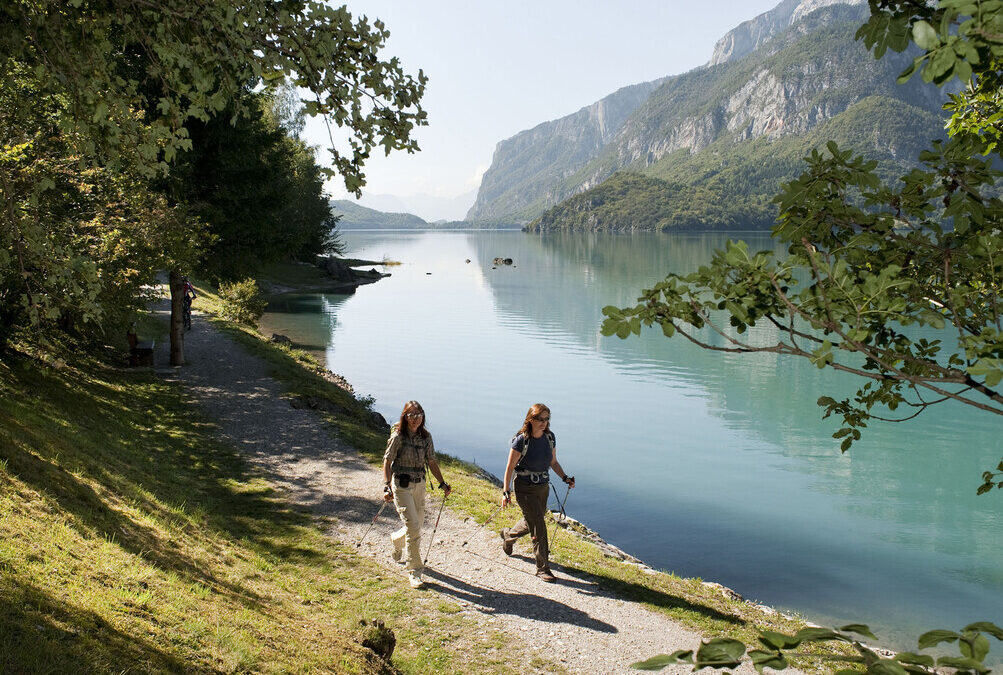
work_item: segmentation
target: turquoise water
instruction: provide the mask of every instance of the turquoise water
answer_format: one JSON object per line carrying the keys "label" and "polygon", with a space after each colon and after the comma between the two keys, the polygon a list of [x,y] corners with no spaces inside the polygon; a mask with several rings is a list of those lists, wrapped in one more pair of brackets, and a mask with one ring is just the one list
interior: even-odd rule
{"label": "turquoise water", "polygon": [[[948,402],[904,424],[873,424],[845,456],[831,436],[838,424],[822,419],[814,400],[820,395],[847,395],[856,388],[854,378],[774,355],[728,355],[702,350],[681,339],[666,340],[656,327],[626,341],[599,335],[603,305],[625,305],[669,271],[686,272],[705,262],[728,238],[718,234],[638,235],[529,235],[518,232],[345,232],[349,256],[404,263],[386,269],[392,276],[347,295],[285,296],[274,302],[263,324],[324,355],[330,369],[345,376],[388,420],[397,417],[403,402],[413,398],[424,404],[437,448],[502,474],[509,440],[534,401],[551,406],[560,462],[579,481],[567,504],[568,513],[598,530],[607,540],[659,568],[722,583],[750,599],[799,613],[820,624],[869,623],[889,645],[915,649],[914,636],[930,628],[959,628],[972,621],[1003,621],[1003,491],[975,496],[982,472],[1001,460],[998,417]],[[767,236],[747,233],[752,249],[775,248]],[[512,257],[516,265],[492,268],[493,257]],[[761,328],[756,338],[768,341],[771,331]]]}

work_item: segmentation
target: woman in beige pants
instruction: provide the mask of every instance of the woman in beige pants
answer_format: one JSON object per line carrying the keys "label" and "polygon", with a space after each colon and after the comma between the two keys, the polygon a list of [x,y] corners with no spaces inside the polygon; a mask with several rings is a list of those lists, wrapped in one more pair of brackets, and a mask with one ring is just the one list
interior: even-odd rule
{"label": "woman in beige pants", "polygon": [[406,560],[409,580],[412,587],[417,588],[423,585],[421,577],[423,566],[420,554],[420,535],[424,516],[425,474],[426,467],[439,482],[439,487],[444,490],[444,498],[449,495],[451,488],[444,480],[436,460],[432,438],[424,425],[425,419],[423,409],[417,401],[409,401],[403,408],[399,422],[392,427],[383,461],[384,487],[384,499],[395,504],[403,526],[391,535],[394,561]]}

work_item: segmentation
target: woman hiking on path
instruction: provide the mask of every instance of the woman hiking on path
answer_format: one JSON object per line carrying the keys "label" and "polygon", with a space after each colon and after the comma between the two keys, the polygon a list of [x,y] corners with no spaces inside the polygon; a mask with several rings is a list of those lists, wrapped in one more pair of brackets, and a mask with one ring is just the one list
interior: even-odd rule
{"label": "woman hiking on path", "polygon": [[529,533],[533,541],[533,551],[537,568],[536,575],[545,582],[555,582],[556,578],[549,568],[549,546],[547,528],[544,518],[550,488],[549,469],[553,468],[559,477],[572,489],[575,485],[574,478],[568,476],[557,460],[555,436],[550,429],[550,409],[542,403],[536,403],[529,410],[522,426],[512,441],[504,477],[502,501],[503,508],[512,502],[509,487],[515,474],[514,486],[517,503],[524,516],[510,529],[506,528],[501,531],[504,553],[511,556],[514,543],[520,537]]}
{"label": "woman hiking on path", "polygon": [[394,503],[404,525],[392,534],[393,559],[398,562],[406,561],[410,585],[416,589],[424,585],[421,577],[423,566],[420,554],[421,528],[424,516],[425,478],[426,465],[438,482],[444,493],[444,499],[450,494],[451,488],[444,480],[436,460],[432,438],[424,425],[424,412],[419,402],[411,400],[405,404],[398,422],[392,427],[383,461],[384,489],[384,500]]}

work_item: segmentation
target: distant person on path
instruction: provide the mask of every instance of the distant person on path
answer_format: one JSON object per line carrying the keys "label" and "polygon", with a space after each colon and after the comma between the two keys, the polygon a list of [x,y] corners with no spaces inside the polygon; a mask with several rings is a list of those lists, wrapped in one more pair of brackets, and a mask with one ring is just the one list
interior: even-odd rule
{"label": "distant person on path", "polygon": [[420,553],[421,528],[424,517],[425,477],[426,466],[437,480],[446,498],[452,489],[444,480],[435,456],[432,437],[426,429],[424,412],[419,402],[411,400],[405,404],[398,422],[392,427],[383,461],[384,489],[384,500],[394,503],[404,525],[392,534],[393,559],[398,562],[406,559],[409,581],[412,587],[419,588],[424,584],[421,578],[423,565]]}
{"label": "distant person on path", "polygon": [[536,575],[546,582],[557,581],[549,567],[549,546],[547,528],[544,518],[550,489],[549,476],[550,467],[572,489],[575,485],[574,477],[569,477],[557,461],[555,436],[550,428],[551,409],[541,403],[536,403],[529,410],[522,426],[511,442],[508,460],[504,475],[502,502],[503,507],[511,503],[511,492],[509,488],[515,475],[514,489],[517,503],[524,516],[511,529],[505,528],[501,532],[504,553],[511,555],[515,541],[527,533],[531,534],[537,569]]}
{"label": "distant person on path", "polygon": [[183,277],[183,324],[186,329],[191,329],[191,307],[193,301],[197,296],[193,286],[187,277]]}

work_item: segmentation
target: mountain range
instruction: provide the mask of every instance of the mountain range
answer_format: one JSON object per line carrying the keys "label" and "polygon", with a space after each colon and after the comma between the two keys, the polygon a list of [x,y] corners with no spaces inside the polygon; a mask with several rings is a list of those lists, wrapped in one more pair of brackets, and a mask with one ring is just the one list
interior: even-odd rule
{"label": "mountain range", "polygon": [[853,36],[869,14],[861,0],[784,0],[774,9],[738,26],[719,40],[707,65],[682,74],[626,87],[569,116],[538,125],[499,143],[466,219],[477,223],[515,223],[535,229],[633,230],[678,227],[757,228],[770,226],[776,213],[770,201],[783,181],[793,179],[804,169],[802,158],[830,139],[879,161],[880,171],[888,176],[913,164],[930,139],[943,136],[942,93],[915,78],[903,86],[895,82],[912,57],[907,54],[889,54],[877,61]]}
{"label": "mountain range", "polygon": [[[408,212],[398,211],[386,212],[362,206],[355,200],[330,200],[331,212],[339,218],[338,227],[343,230],[360,229],[456,229],[468,228],[472,225],[468,221],[458,220],[450,221],[440,220],[429,222],[416,215]],[[486,227],[512,227],[511,223],[505,226],[498,224]],[[392,208],[393,202],[388,202]]]}
{"label": "mountain range", "polygon": [[342,229],[410,229],[425,228],[430,225],[420,217],[404,212],[384,212],[365,207],[352,200],[332,200],[330,204],[332,212],[339,217],[338,227]]}
{"label": "mountain range", "polygon": [[404,196],[364,192],[363,197],[355,202],[359,206],[386,213],[404,213],[413,214],[428,222],[445,221],[459,221],[464,219],[465,215],[475,200],[476,189],[454,197],[442,197],[426,194],[412,194]]}

